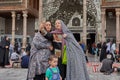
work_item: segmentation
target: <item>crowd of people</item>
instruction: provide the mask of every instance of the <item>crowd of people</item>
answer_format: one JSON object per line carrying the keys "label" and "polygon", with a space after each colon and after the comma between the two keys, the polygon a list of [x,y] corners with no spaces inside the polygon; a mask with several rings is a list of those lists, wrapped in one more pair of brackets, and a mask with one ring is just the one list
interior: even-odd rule
{"label": "crowd of people", "polygon": [[115,40],[113,39],[108,39],[107,42],[103,42],[103,43],[100,42],[96,44],[94,42],[91,47],[92,48],[87,49],[90,51],[87,51],[93,55],[97,55],[97,56],[99,60],[102,65],[100,69],[100,72],[104,73],[105,75],[109,75],[113,72],[116,71],[120,72],[120,67],[118,66],[113,65],[119,62],[120,62],[120,55],[119,50],[116,46]]}
{"label": "crowd of people", "polygon": [[22,48],[20,44],[16,42],[14,46],[12,42],[10,44],[10,41],[8,37],[6,36],[1,40],[0,45],[0,67],[3,68],[12,68],[13,67],[13,63],[18,62],[22,65],[20,67],[24,68],[28,68],[29,59],[30,51],[30,47],[31,47],[29,43],[28,44],[26,48],[27,49]]}
{"label": "crowd of people", "polygon": [[[91,47],[91,50],[88,49],[90,54],[91,53],[92,55],[97,55],[99,57],[99,61],[102,62],[103,59],[107,58],[107,54],[110,54],[112,58],[113,61],[119,62],[118,57],[119,57],[119,49],[116,47],[116,44],[114,39],[111,39],[111,40],[109,39],[107,40],[107,42],[103,42],[102,44],[101,42],[98,43],[97,44],[93,43]],[[90,51],[92,51],[90,52]]]}

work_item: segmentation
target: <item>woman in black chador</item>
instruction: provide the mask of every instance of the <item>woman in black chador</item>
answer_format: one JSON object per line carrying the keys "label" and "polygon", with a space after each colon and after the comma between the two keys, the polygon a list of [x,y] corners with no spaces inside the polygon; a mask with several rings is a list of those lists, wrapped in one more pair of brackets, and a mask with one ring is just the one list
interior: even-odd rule
{"label": "woman in black chador", "polygon": [[1,67],[5,67],[5,66],[9,65],[9,47],[10,43],[8,38],[9,37],[5,36],[0,43],[0,65]]}
{"label": "woman in black chador", "polygon": [[106,47],[106,42],[104,42],[101,49],[100,60],[101,63],[102,61],[102,60],[106,58],[107,52],[106,54],[107,45]]}

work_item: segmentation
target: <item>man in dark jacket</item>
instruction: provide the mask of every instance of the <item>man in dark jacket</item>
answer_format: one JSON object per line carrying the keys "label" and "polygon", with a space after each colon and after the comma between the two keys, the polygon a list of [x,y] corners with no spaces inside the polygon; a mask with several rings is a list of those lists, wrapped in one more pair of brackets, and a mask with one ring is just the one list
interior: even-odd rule
{"label": "man in dark jacket", "polygon": [[112,73],[114,70],[112,67],[113,63],[113,59],[112,61],[111,58],[112,56],[109,54],[108,53],[106,60],[105,58],[102,62],[102,66],[100,70],[100,72],[104,72],[104,74],[108,75]]}

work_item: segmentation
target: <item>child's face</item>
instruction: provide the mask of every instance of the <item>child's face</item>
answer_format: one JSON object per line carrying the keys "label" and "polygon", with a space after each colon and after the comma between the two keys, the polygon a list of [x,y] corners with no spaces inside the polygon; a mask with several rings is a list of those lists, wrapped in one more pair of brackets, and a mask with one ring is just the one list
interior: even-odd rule
{"label": "child's face", "polygon": [[55,67],[56,67],[58,63],[58,59],[57,58],[53,58],[52,62],[51,60],[50,62],[49,60],[50,66]]}
{"label": "child's face", "polygon": [[21,52],[24,52],[24,49],[22,49]]}
{"label": "child's face", "polygon": [[56,20],[55,24],[55,28],[59,30],[61,30],[61,24],[60,20]]}

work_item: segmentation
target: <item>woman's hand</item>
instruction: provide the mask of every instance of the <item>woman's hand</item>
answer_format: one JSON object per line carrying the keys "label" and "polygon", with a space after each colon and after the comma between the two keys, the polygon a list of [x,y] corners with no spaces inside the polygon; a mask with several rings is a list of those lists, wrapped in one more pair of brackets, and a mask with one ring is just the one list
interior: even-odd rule
{"label": "woman's hand", "polygon": [[5,46],[6,50],[8,47],[9,46]]}
{"label": "woman's hand", "polygon": [[52,52],[53,49],[53,46],[49,46],[49,48]]}
{"label": "woman's hand", "polygon": [[66,38],[67,36],[67,34],[63,34],[63,38]]}
{"label": "woman's hand", "polygon": [[42,22],[40,25],[40,31],[42,31],[43,30],[45,26],[45,22]]}
{"label": "woman's hand", "polygon": [[53,34],[54,40],[56,41],[60,41],[60,40],[57,34]]}

